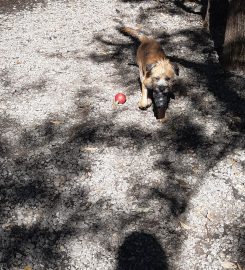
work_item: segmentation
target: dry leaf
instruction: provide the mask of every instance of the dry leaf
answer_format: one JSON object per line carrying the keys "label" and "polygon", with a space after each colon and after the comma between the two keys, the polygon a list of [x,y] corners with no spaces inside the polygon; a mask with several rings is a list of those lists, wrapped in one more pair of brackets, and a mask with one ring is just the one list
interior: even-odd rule
{"label": "dry leaf", "polygon": [[190,188],[189,184],[183,180],[181,179],[177,179],[177,181],[180,187],[184,188],[188,188],[186,189]]}
{"label": "dry leaf", "polygon": [[232,262],[226,261],[222,262],[221,261],[221,266],[226,269],[237,269],[237,264]]}
{"label": "dry leaf", "polygon": [[31,270],[33,269],[29,266],[27,266],[23,269],[26,270]]}
{"label": "dry leaf", "polygon": [[181,221],[179,221],[182,228],[186,230],[192,229],[191,228],[191,226],[190,226],[185,223]]}
{"label": "dry leaf", "polygon": [[232,166],[238,162],[234,159],[232,158],[231,158],[230,161]]}
{"label": "dry leaf", "polygon": [[2,228],[7,230],[10,229],[11,225],[10,223],[4,223],[6,224],[2,224]]}
{"label": "dry leaf", "polygon": [[152,210],[150,209],[152,208],[147,207],[149,208],[145,207],[147,208],[141,207],[139,207],[135,209],[137,211],[142,213],[146,213]]}
{"label": "dry leaf", "polygon": [[240,184],[239,183],[236,187],[236,189],[242,193],[245,192],[245,186]]}
{"label": "dry leaf", "polygon": [[212,212],[208,212],[206,216],[210,221],[214,221],[215,220],[215,216]]}
{"label": "dry leaf", "polygon": [[136,24],[136,27],[138,30],[139,31],[143,29],[143,24]]}
{"label": "dry leaf", "polygon": [[119,104],[113,99],[112,104],[112,108],[113,110],[117,109]]}
{"label": "dry leaf", "polygon": [[96,147],[91,147],[87,146],[89,147],[83,147],[82,146],[81,151],[91,152],[94,152],[98,150],[98,148]]}
{"label": "dry leaf", "polygon": [[111,55],[115,52],[113,50],[103,49],[101,51],[101,55]]}
{"label": "dry leaf", "polygon": [[56,120],[51,120],[50,123],[55,125],[59,125],[63,123],[62,121]]}
{"label": "dry leaf", "polygon": [[237,262],[237,266],[239,270],[243,270],[242,266],[238,263]]}
{"label": "dry leaf", "polygon": [[233,117],[230,119],[232,123],[237,124],[241,123],[241,121],[242,121],[240,117],[236,116],[234,117]]}
{"label": "dry leaf", "polygon": [[199,166],[195,165],[192,167],[192,169],[195,173],[196,172],[199,170]]}

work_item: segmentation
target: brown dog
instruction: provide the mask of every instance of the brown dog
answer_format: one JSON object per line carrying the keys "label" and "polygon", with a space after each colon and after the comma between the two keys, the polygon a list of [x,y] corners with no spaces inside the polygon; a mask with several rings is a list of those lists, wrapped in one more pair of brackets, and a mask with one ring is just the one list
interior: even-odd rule
{"label": "brown dog", "polygon": [[167,93],[173,82],[178,74],[178,67],[174,64],[169,61],[166,56],[161,46],[161,44],[152,38],[140,33],[136,30],[128,27],[123,27],[121,31],[139,40],[141,43],[137,51],[137,56],[136,58],[139,69],[141,85],[142,85],[142,95],[141,99],[138,104],[140,109],[145,109],[151,106],[152,102],[151,98],[149,96],[148,90],[157,91],[161,91]]}

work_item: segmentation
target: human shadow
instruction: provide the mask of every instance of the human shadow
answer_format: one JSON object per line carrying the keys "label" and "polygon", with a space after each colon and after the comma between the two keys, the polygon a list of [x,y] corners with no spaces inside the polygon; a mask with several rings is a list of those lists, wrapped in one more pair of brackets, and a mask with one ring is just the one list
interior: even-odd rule
{"label": "human shadow", "polygon": [[148,233],[142,232],[133,232],[125,238],[124,242],[119,248],[117,258],[117,266],[116,270],[127,270],[131,269],[138,270],[167,270],[168,268],[167,257],[165,252],[161,245],[155,236]]}

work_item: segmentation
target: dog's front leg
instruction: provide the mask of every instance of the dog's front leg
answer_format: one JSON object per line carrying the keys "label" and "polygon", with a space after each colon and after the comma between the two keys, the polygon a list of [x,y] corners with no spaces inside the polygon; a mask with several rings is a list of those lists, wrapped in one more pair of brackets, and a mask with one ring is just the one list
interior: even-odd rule
{"label": "dog's front leg", "polygon": [[148,106],[148,100],[147,102],[148,93],[147,89],[144,85],[143,83],[142,85],[142,95],[138,105],[140,109],[146,109]]}
{"label": "dog's front leg", "polygon": [[141,85],[142,95],[140,100],[138,104],[138,105],[140,109],[145,109],[152,105],[152,101],[148,96],[148,91],[143,82],[144,80],[143,72],[140,69],[140,77]]}

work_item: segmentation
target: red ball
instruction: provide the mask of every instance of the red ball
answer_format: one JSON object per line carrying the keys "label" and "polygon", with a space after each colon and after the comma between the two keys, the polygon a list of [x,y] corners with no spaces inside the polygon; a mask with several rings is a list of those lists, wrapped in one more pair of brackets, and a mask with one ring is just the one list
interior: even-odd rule
{"label": "red ball", "polygon": [[126,101],[126,95],[123,94],[123,93],[119,93],[115,95],[115,101],[119,104],[124,104]]}

